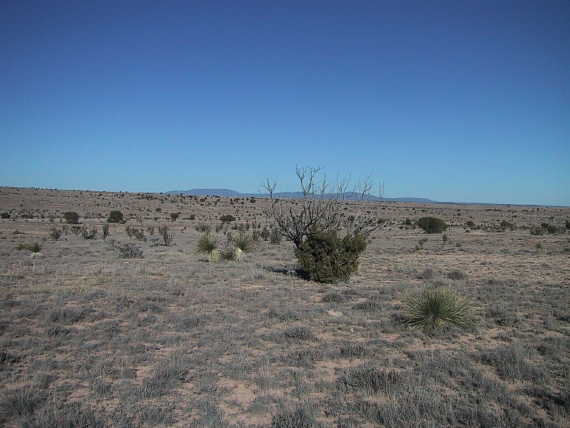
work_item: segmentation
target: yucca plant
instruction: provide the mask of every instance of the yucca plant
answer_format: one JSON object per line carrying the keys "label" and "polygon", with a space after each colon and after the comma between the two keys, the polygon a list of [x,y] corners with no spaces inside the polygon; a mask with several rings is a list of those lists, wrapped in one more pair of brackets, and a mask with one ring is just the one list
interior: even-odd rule
{"label": "yucca plant", "polygon": [[196,252],[204,254],[209,254],[213,252],[217,247],[216,239],[208,233],[204,233],[199,239],[196,246]]}
{"label": "yucca plant", "polygon": [[410,326],[416,328],[423,328],[427,333],[448,324],[451,324],[461,328],[469,328],[475,324],[475,307],[468,299],[447,288],[428,288],[419,293],[408,296],[403,302],[404,310],[404,322]]}
{"label": "yucca plant", "polygon": [[244,252],[248,252],[252,251],[254,241],[250,234],[243,231],[241,231],[236,235],[229,235],[228,239],[234,247],[239,249]]}

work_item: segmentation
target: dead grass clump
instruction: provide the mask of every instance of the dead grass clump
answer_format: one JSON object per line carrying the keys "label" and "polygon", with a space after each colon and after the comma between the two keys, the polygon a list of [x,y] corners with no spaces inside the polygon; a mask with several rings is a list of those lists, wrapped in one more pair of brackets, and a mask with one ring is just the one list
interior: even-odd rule
{"label": "dead grass clump", "polygon": [[301,326],[297,327],[293,327],[288,329],[283,333],[285,338],[291,340],[308,341],[317,340],[316,336],[313,334],[309,328]]}
{"label": "dead grass clump", "polygon": [[130,259],[135,258],[143,258],[143,250],[135,245],[130,243],[123,244],[116,244],[115,247],[119,252],[119,258],[126,258]]}
{"label": "dead grass clump", "polygon": [[17,250],[21,251],[22,250],[27,250],[32,252],[33,253],[38,253],[40,252],[42,248],[40,244],[36,242],[37,243],[22,243],[17,246]]}

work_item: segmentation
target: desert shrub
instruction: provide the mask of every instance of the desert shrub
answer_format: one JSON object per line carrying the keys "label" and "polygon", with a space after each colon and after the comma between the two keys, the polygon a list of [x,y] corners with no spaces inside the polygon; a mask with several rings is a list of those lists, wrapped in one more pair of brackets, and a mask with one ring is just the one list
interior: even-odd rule
{"label": "desert shrub", "polygon": [[423,328],[427,333],[445,325],[450,324],[463,328],[467,328],[475,324],[475,310],[473,304],[467,299],[459,295],[451,289],[443,288],[428,288],[418,293],[411,295],[404,299],[404,322],[411,327]]}
{"label": "desert shrub", "polygon": [[149,226],[148,228],[147,226],[147,231],[150,236],[154,235],[155,231],[155,226]]}
{"label": "desert shrub", "polygon": [[289,340],[308,341],[312,341],[317,339],[315,335],[314,335],[309,328],[302,326],[298,326],[296,327],[292,327],[288,329],[283,333],[285,338]]}
{"label": "desert shrub", "polygon": [[125,222],[124,217],[122,212],[118,210],[112,210],[109,215],[109,216],[107,220],[108,223],[123,223]]}
{"label": "desert shrub", "polygon": [[79,216],[77,212],[71,211],[69,211],[64,213],[64,218],[67,224],[78,224],[79,222]]}
{"label": "desert shrub", "polygon": [[566,220],[565,222],[565,226],[567,230],[570,230],[570,220]]}
{"label": "desert shrub", "polygon": [[166,246],[170,246],[172,243],[173,239],[173,235],[169,230],[168,226],[164,225],[165,226],[159,226],[158,231],[161,236],[163,240],[163,245]]}
{"label": "desert shrub", "polygon": [[142,258],[143,256],[143,250],[135,245],[130,243],[125,243],[127,244],[120,244],[116,246],[116,247],[119,252],[119,256],[122,258]]}
{"label": "desert shrub", "polygon": [[204,233],[199,239],[196,245],[196,252],[204,254],[209,254],[217,248],[217,243],[215,238],[208,233]]}
{"label": "desert shrub", "polygon": [[515,228],[515,225],[505,220],[502,220],[500,224],[500,229],[504,231],[507,230],[511,230],[512,232]]}
{"label": "desert shrub", "polygon": [[256,230],[255,229],[252,233],[252,240],[255,242],[259,242],[260,238],[260,232]]}
{"label": "desert shrub", "polygon": [[86,240],[95,239],[97,234],[97,230],[96,228],[88,229],[87,227],[83,227],[81,230],[81,235],[83,239],[88,239]]}
{"label": "desert shrub", "polygon": [[544,229],[540,226],[532,226],[530,229],[530,234],[533,235],[537,236],[542,235],[545,233]]}
{"label": "desert shrub", "polygon": [[174,213],[170,213],[170,217],[173,222],[177,220],[180,214],[179,212],[172,212]]}
{"label": "desert shrub", "polygon": [[416,245],[415,250],[418,251],[423,249],[426,242],[427,244],[428,240],[427,238],[423,238],[419,240],[418,239],[418,244]]}
{"label": "desert shrub", "polygon": [[351,274],[357,271],[359,255],[366,249],[366,240],[361,234],[354,235],[348,234],[343,238],[338,237],[337,231],[324,232],[322,231],[315,231],[301,245],[295,252],[297,259],[303,270],[311,280],[319,282],[331,283],[341,280],[348,280]]}
{"label": "desert shrub", "polygon": [[471,229],[474,229],[475,227],[475,223],[472,221],[470,220],[465,223],[465,226]]}
{"label": "desert shrub", "polygon": [[62,233],[63,233],[61,229],[55,228],[51,228],[50,231],[50,237],[55,240],[57,240],[61,237]]}
{"label": "desert shrub", "polygon": [[281,241],[282,236],[281,235],[280,230],[276,228],[272,228],[270,234],[270,242],[273,244],[279,244]]}
{"label": "desert shrub", "polygon": [[32,415],[35,411],[43,406],[48,397],[47,393],[37,388],[35,389],[30,386],[23,387],[25,388],[14,390],[5,390],[0,400],[0,417],[4,416],[13,417],[19,417]]}
{"label": "desert shrub", "polygon": [[27,250],[32,252],[33,253],[38,253],[40,252],[42,248],[40,244],[36,242],[34,243],[22,243],[17,246],[17,250],[21,251],[22,250]]}
{"label": "desert shrub", "polygon": [[0,215],[1,218],[4,219],[9,219],[11,217],[10,214],[11,213],[6,212],[2,212]]}
{"label": "desert shrub", "polygon": [[235,235],[229,235],[229,240],[235,248],[239,248],[244,252],[248,252],[252,251],[253,247],[253,241],[252,236],[247,233],[242,231]]}
{"label": "desert shrub", "polygon": [[268,241],[270,237],[270,230],[265,225],[260,234],[261,238],[265,241]]}
{"label": "desert shrub", "polygon": [[546,234],[546,233],[551,234],[564,233],[563,229],[551,224],[547,223],[543,223],[539,226],[534,226],[530,228],[530,234],[533,235],[538,236]]}
{"label": "desert shrub", "polygon": [[233,222],[237,219],[232,215],[226,214],[228,215],[223,215],[220,217],[220,221],[224,223],[231,222]]}
{"label": "desert shrub", "polygon": [[547,233],[551,234],[555,234],[560,233],[562,232],[561,228],[558,228],[557,226],[547,223],[542,223],[541,226]]}
{"label": "desert shrub", "polygon": [[313,417],[304,409],[300,408],[293,412],[289,413],[285,413],[273,416],[271,423],[271,428],[312,428],[317,426],[317,425]]}
{"label": "desert shrub", "polygon": [[141,227],[140,229],[130,225],[126,227],[126,232],[129,237],[130,238],[135,237],[135,239],[142,241],[146,240],[144,232],[144,231]]}
{"label": "desert shrub", "polygon": [[417,222],[418,226],[423,229],[427,233],[440,233],[445,231],[448,227],[446,223],[442,220],[438,218],[434,217],[421,217]]}
{"label": "desert shrub", "polygon": [[110,228],[109,224],[103,224],[102,228],[103,238],[104,240],[109,236],[110,232]]}
{"label": "desert shrub", "polygon": [[204,223],[201,223],[195,226],[195,230],[199,232],[208,233],[211,231],[211,226]]}
{"label": "desert shrub", "polygon": [[463,280],[467,278],[467,274],[460,270],[454,270],[450,272],[447,275],[448,278],[454,280]]}

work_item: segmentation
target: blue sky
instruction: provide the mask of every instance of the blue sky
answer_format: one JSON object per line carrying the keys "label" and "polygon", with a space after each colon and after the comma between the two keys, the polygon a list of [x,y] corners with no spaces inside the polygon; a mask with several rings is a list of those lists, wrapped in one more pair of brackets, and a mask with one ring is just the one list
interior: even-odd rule
{"label": "blue sky", "polygon": [[202,187],[223,187],[241,191],[258,191],[265,177],[275,177],[281,190],[295,190],[295,165],[322,166],[332,178],[339,174],[384,180],[386,196],[414,196],[446,201],[473,201],[570,205],[570,0],[462,1],[161,1],[3,1],[0,16],[0,185],[99,190],[156,191]]}

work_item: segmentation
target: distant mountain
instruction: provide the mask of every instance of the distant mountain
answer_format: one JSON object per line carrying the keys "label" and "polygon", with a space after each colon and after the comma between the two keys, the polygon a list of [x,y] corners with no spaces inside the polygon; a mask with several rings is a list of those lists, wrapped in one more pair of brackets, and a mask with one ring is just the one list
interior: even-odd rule
{"label": "distant mountain", "polygon": [[[167,194],[177,194],[197,196],[207,196],[234,197],[255,197],[259,198],[268,197],[268,194],[256,193],[243,193],[228,189],[214,189],[203,188],[199,189],[181,190],[168,191]],[[389,198],[382,198],[370,195],[366,197],[366,201],[382,201],[405,202],[430,203],[435,203],[437,202],[426,198],[407,197]],[[278,193],[274,193],[274,198],[289,199],[298,199],[303,197],[302,192],[280,192]],[[343,199],[348,200],[360,200],[360,194],[353,192],[348,192],[343,195]],[[332,193],[324,195],[324,198],[337,198],[337,194]]]}
{"label": "distant mountain", "polygon": [[182,190],[168,191],[167,194],[177,194],[197,196],[210,196],[233,197],[241,197],[244,195],[239,192],[233,190],[227,189],[219,189],[197,188],[199,189]]}

